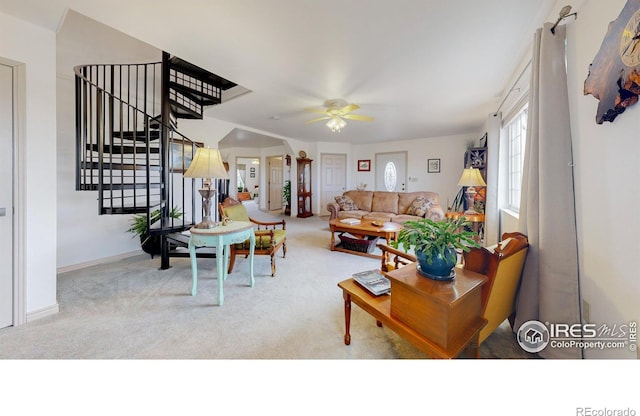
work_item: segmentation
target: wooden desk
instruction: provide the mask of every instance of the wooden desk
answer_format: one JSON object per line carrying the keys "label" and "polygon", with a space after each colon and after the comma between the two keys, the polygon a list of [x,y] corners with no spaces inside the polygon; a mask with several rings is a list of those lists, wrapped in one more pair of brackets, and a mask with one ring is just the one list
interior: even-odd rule
{"label": "wooden desk", "polygon": [[254,258],[255,242],[255,236],[253,226],[251,222],[235,221],[224,226],[220,225],[214,228],[206,229],[190,228],[189,248],[192,271],[192,288],[191,295],[195,296],[197,288],[197,270],[196,247],[216,247],[217,281],[218,279],[218,305],[222,306],[224,301],[223,290],[223,282],[227,279],[229,259],[230,244],[240,243],[250,239],[250,245],[249,263],[250,271],[250,287],[254,286],[253,262]]}
{"label": "wooden desk", "polygon": [[[481,316],[481,286],[486,280],[485,276],[456,267],[457,277],[451,282],[441,282],[419,276],[413,264],[387,274],[392,284],[391,295],[374,296],[360,286],[351,278],[337,284],[343,290],[345,323],[344,344],[349,345],[351,341],[350,328],[351,304],[353,302],[376,319],[378,326],[385,325],[427,355],[434,358],[453,358],[459,356],[466,350],[469,356],[479,359],[478,339],[480,330],[487,324]],[[422,297],[421,301],[411,298],[412,296]]]}

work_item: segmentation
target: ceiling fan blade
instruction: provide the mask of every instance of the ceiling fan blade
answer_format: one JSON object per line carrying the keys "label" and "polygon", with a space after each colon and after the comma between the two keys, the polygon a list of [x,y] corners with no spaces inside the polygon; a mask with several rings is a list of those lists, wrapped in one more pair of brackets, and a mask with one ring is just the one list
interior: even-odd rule
{"label": "ceiling fan blade", "polygon": [[361,107],[355,104],[349,104],[339,109],[339,113],[342,114],[346,114],[350,112],[354,111],[360,108]]}
{"label": "ceiling fan blade", "polygon": [[328,116],[324,117],[323,117],[310,120],[305,122],[305,124],[308,124],[320,121],[330,119],[328,118],[332,118]]}
{"label": "ceiling fan blade", "polygon": [[372,121],[375,119],[372,117],[361,115],[350,114],[346,114],[342,116],[343,118],[348,119],[362,121]]}

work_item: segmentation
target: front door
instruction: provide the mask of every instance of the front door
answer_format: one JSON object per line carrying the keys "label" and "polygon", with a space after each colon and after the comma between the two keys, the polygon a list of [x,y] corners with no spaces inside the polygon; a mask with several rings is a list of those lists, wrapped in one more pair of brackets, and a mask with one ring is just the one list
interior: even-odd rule
{"label": "front door", "polygon": [[346,184],[346,154],[322,154],[321,159],[321,211],[320,215],[328,215],[327,204],[335,201],[334,197],[342,195],[345,190]]}
{"label": "front door", "polygon": [[277,157],[271,157],[268,159],[269,177],[269,185],[268,183],[269,192],[268,211],[282,210],[283,188],[283,158],[279,156]]}
{"label": "front door", "polygon": [[406,192],[406,174],[407,152],[395,152],[393,153],[380,153],[375,155],[375,171],[376,191],[402,192]]}
{"label": "front door", "polygon": [[0,296],[0,328],[13,325],[13,241],[13,119],[13,68],[0,64],[0,248]]}

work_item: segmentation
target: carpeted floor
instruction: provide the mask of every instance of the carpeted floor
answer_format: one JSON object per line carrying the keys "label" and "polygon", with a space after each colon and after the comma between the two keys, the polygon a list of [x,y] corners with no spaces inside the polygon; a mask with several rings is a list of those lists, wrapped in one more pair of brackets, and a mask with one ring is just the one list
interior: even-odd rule
{"label": "carpeted floor", "polygon": [[[348,347],[343,344],[344,322],[342,293],[336,284],[358,271],[377,268],[379,260],[328,250],[330,236],[326,219],[315,216],[305,219],[287,218],[287,257],[277,256],[277,276],[271,277],[268,256],[258,256],[255,260],[255,287],[248,287],[248,260],[240,258],[224,286],[225,304],[221,307],[216,305],[215,259],[199,259],[198,294],[190,296],[191,270],[188,258],[171,258],[171,269],[159,270],[160,259],[139,255],[118,262],[99,265],[58,275],[59,313],[21,326],[0,330],[0,358],[11,359],[363,359],[426,358],[421,352],[386,328],[378,328],[371,316],[354,306],[351,327],[352,343]],[[534,358],[518,346],[509,327],[506,323],[481,345],[480,353],[482,358]],[[271,214],[259,212],[249,204],[252,216],[269,219]]]}

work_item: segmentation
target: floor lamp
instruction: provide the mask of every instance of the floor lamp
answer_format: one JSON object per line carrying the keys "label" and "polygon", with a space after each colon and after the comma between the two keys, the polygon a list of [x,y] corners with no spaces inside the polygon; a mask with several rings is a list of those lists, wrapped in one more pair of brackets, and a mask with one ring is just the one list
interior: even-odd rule
{"label": "floor lamp", "polygon": [[472,167],[468,168],[465,168],[459,181],[457,186],[467,187],[465,194],[466,195],[467,209],[464,213],[467,214],[479,214],[475,211],[474,207],[476,191],[475,187],[480,186],[487,186],[479,170]]}
{"label": "floor lamp", "polygon": [[212,202],[211,198],[217,195],[216,189],[211,187],[211,182],[212,178],[221,179],[228,179],[228,174],[222,161],[220,153],[218,149],[212,149],[208,148],[197,148],[193,160],[184,174],[184,177],[195,178],[203,178],[203,188],[198,191],[203,198],[203,203],[204,215],[201,222],[194,226],[197,228],[213,228],[217,226],[217,222],[212,220],[211,215]]}

